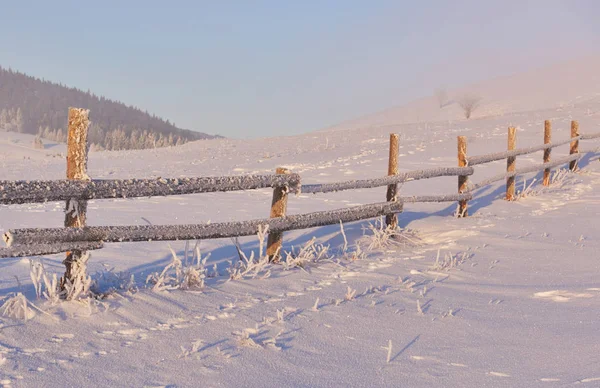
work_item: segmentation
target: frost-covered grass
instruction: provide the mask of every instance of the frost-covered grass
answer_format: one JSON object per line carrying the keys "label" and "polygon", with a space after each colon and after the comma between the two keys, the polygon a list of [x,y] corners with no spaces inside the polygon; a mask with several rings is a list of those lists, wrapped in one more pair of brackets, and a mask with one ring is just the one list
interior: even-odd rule
{"label": "frost-covered grass", "polygon": [[462,264],[468,259],[468,255],[466,252],[454,254],[450,252],[444,252],[443,258],[440,255],[440,250],[438,250],[435,261],[431,269],[437,271],[445,271],[456,268]]}
{"label": "frost-covered grass", "polygon": [[[204,288],[205,280],[207,273],[206,262],[210,254],[202,258],[198,242],[195,246],[190,259],[189,252],[189,243],[186,243],[183,260],[176,254],[172,247],[169,247],[172,257],[172,261],[160,272],[155,272],[147,276],[146,283],[152,285],[152,291],[158,291],[173,290],[177,289],[186,290],[200,290]],[[126,286],[127,290],[133,286]]]}
{"label": "frost-covered grass", "polygon": [[64,284],[62,288],[57,273],[48,274],[41,259],[30,259],[30,278],[34,287],[37,298],[43,297],[52,304],[56,304],[62,299],[70,301],[75,300],[84,299],[90,296],[90,290],[93,284],[92,278],[87,273],[87,264],[90,257],[90,253],[86,253],[79,259],[73,262],[71,269],[72,279],[64,279]]}
{"label": "frost-covered grass", "polygon": [[21,293],[14,294],[16,295],[6,297],[0,307],[0,315],[5,317],[25,320],[32,319],[36,315],[34,310],[31,306],[31,302],[29,302],[25,296]]}

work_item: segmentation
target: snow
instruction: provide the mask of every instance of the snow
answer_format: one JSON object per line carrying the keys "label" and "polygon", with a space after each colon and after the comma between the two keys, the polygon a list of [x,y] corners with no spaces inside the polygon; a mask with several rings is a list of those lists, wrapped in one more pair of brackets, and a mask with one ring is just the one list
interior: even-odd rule
{"label": "snow", "polygon": [[[284,251],[294,250],[295,265],[263,263],[248,275],[231,278],[230,261],[237,263],[240,255],[230,239],[202,240],[198,247],[206,263],[187,274],[203,280],[205,287],[167,287],[158,292],[145,280],[173,263],[172,247],[183,266],[190,258],[184,242],[111,243],[91,253],[87,270],[107,298],[54,303],[37,297],[31,273],[40,259],[47,274],[62,274],[64,255],[47,255],[33,260],[10,258],[0,260],[0,295],[8,316],[0,316],[0,383],[7,386],[248,386],[337,386],[476,387],[597,385],[600,380],[600,289],[598,252],[600,248],[600,167],[595,153],[579,159],[580,173],[556,173],[552,186],[528,185],[543,172],[517,177],[518,201],[503,201],[504,181],[476,189],[469,203],[470,218],[455,218],[456,203],[405,203],[398,222],[405,230],[400,239],[386,239],[385,231],[365,220],[284,233]],[[144,179],[273,174],[279,166],[301,175],[303,184],[321,184],[386,176],[389,132],[401,133],[399,172],[456,166],[456,135],[467,136],[470,156],[506,150],[506,127],[517,126],[519,148],[542,145],[544,120],[552,119],[554,139],[568,139],[571,119],[579,120],[582,136],[600,131],[600,88],[593,80],[572,83],[581,90],[565,92],[560,107],[547,94],[568,71],[540,70],[549,81],[547,87],[519,77],[486,83],[477,90],[499,96],[509,89],[516,100],[513,108],[507,103],[501,115],[476,111],[474,120],[435,121],[436,104],[420,113],[433,119],[427,122],[384,122],[385,126],[314,132],[299,136],[251,140],[220,139],[155,150],[90,153],[88,173],[93,179]],[[181,225],[245,221],[268,218],[273,189],[129,199],[88,200],[87,225]],[[27,135],[0,133],[0,180],[63,180],[65,172],[64,150],[34,150]],[[385,201],[385,187],[326,193],[289,195],[288,214],[299,214],[339,209]],[[64,203],[0,205],[0,232],[22,228],[57,228],[64,222]],[[405,182],[399,189],[400,197],[457,195],[456,176]],[[498,161],[476,166],[469,181],[479,182],[505,172],[506,162]],[[260,256],[257,237],[240,238],[239,247],[249,258],[251,250]],[[542,152],[517,157],[517,165],[524,168],[542,163]],[[553,160],[569,155],[567,145],[552,150]],[[581,149],[598,146],[594,140],[581,140]],[[25,306],[19,292],[32,303]],[[574,72],[589,75],[576,65]]]}

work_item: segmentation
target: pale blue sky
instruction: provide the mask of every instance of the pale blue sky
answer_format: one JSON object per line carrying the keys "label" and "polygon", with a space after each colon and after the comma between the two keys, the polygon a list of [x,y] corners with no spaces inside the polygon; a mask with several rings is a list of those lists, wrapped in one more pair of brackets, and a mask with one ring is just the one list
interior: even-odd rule
{"label": "pale blue sky", "polygon": [[429,95],[441,84],[452,87],[600,51],[600,1],[591,0],[487,1],[368,1],[364,0],[246,1],[128,1],[0,0],[0,64],[32,75],[86,90],[145,109],[174,122],[181,127],[233,137],[252,137],[296,134],[322,128],[353,118]]}

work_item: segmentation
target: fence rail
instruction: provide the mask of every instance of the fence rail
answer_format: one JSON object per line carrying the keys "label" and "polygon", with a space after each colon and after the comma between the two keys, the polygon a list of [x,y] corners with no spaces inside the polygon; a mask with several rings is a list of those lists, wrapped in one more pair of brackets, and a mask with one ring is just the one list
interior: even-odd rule
{"label": "fence rail", "polygon": [[371,188],[382,187],[414,180],[426,179],[445,176],[473,175],[474,171],[473,167],[459,167],[443,168],[436,168],[406,172],[375,179],[356,180],[326,184],[304,185],[301,189],[301,193],[325,193],[349,190]]}
{"label": "fence rail", "polygon": [[65,201],[73,198],[83,200],[164,196],[216,192],[238,191],[283,186],[287,186],[291,192],[295,193],[300,190],[300,177],[297,173],[287,175],[258,175],[190,178],[128,179],[120,180],[92,180],[88,181],[68,180],[42,181],[0,181],[0,204],[11,204],[40,203],[54,201]]}
{"label": "fence rail", "polygon": [[197,240],[235,237],[256,235],[261,228],[268,227],[268,232],[283,232],[291,230],[304,229],[321,226],[372,218],[402,211],[403,202],[387,202],[375,204],[364,205],[335,210],[318,212],[274,218],[244,221],[204,224],[178,225],[109,226],[74,228],[39,228],[10,230],[3,235],[4,240],[9,247],[16,247],[39,244],[83,242],[130,242],[153,241]]}
{"label": "fence rail", "polygon": [[46,255],[62,253],[73,250],[87,251],[100,249],[104,247],[103,242],[99,241],[93,242],[58,243],[55,242],[44,244],[37,243],[24,246],[18,246],[7,248],[0,248],[0,258],[5,258],[24,257]]}
{"label": "fence rail", "polygon": [[[51,201],[66,201],[65,228],[36,228],[10,229],[2,236],[8,248],[0,248],[0,257],[34,256],[67,252],[65,278],[71,279],[70,266],[82,257],[84,251],[101,249],[105,243],[121,242],[213,239],[255,235],[268,228],[269,235],[267,254],[276,261],[281,248],[283,232],[386,216],[387,226],[397,228],[397,213],[401,213],[405,203],[426,202],[458,202],[458,217],[468,217],[468,201],[473,199],[474,191],[499,180],[507,179],[507,199],[513,199],[515,176],[544,170],[544,185],[548,184],[547,177],[551,168],[568,163],[571,170],[575,170],[582,155],[579,151],[579,141],[600,138],[600,133],[579,135],[579,123],[572,121],[570,139],[551,143],[551,122],[545,121],[543,145],[516,149],[516,129],[509,127],[508,151],[474,156],[467,156],[467,137],[458,136],[458,167],[439,167],[398,173],[399,136],[391,133],[388,176],[379,178],[319,184],[302,185],[300,176],[280,167],[274,175],[261,175],[209,177],[107,180],[90,179],[87,175],[87,129],[89,125],[89,111],[70,107],[69,114],[69,133],[67,165],[67,180],[43,181],[0,181],[0,204],[41,203]],[[87,200],[162,196],[259,189],[274,188],[270,218],[207,224],[123,226],[85,226]],[[286,216],[288,193],[325,193],[387,186],[386,202],[363,205],[333,210]],[[458,193],[441,195],[398,196],[398,184],[415,180],[428,179],[443,176],[458,176]],[[469,177],[474,174],[474,165],[507,159],[507,172],[487,179],[475,185],[468,185]],[[543,163],[516,169],[516,157],[544,150]],[[570,143],[570,155],[550,162],[551,149]]]}

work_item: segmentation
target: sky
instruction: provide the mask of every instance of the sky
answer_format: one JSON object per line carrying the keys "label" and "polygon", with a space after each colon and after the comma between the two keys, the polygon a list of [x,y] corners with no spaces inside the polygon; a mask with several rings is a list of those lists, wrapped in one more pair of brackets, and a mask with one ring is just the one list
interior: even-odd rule
{"label": "sky", "polygon": [[600,1],[591,0],[419,1],[387,0],[221,1],[137,1],[0,0],[0,65],[38,77],[85,90],[147,110],[173,122],[179,127],[236,138],[249,138],[293,135],[320,129],[433,94],[435,89],[443,86],[450,88],[600,52]]}

